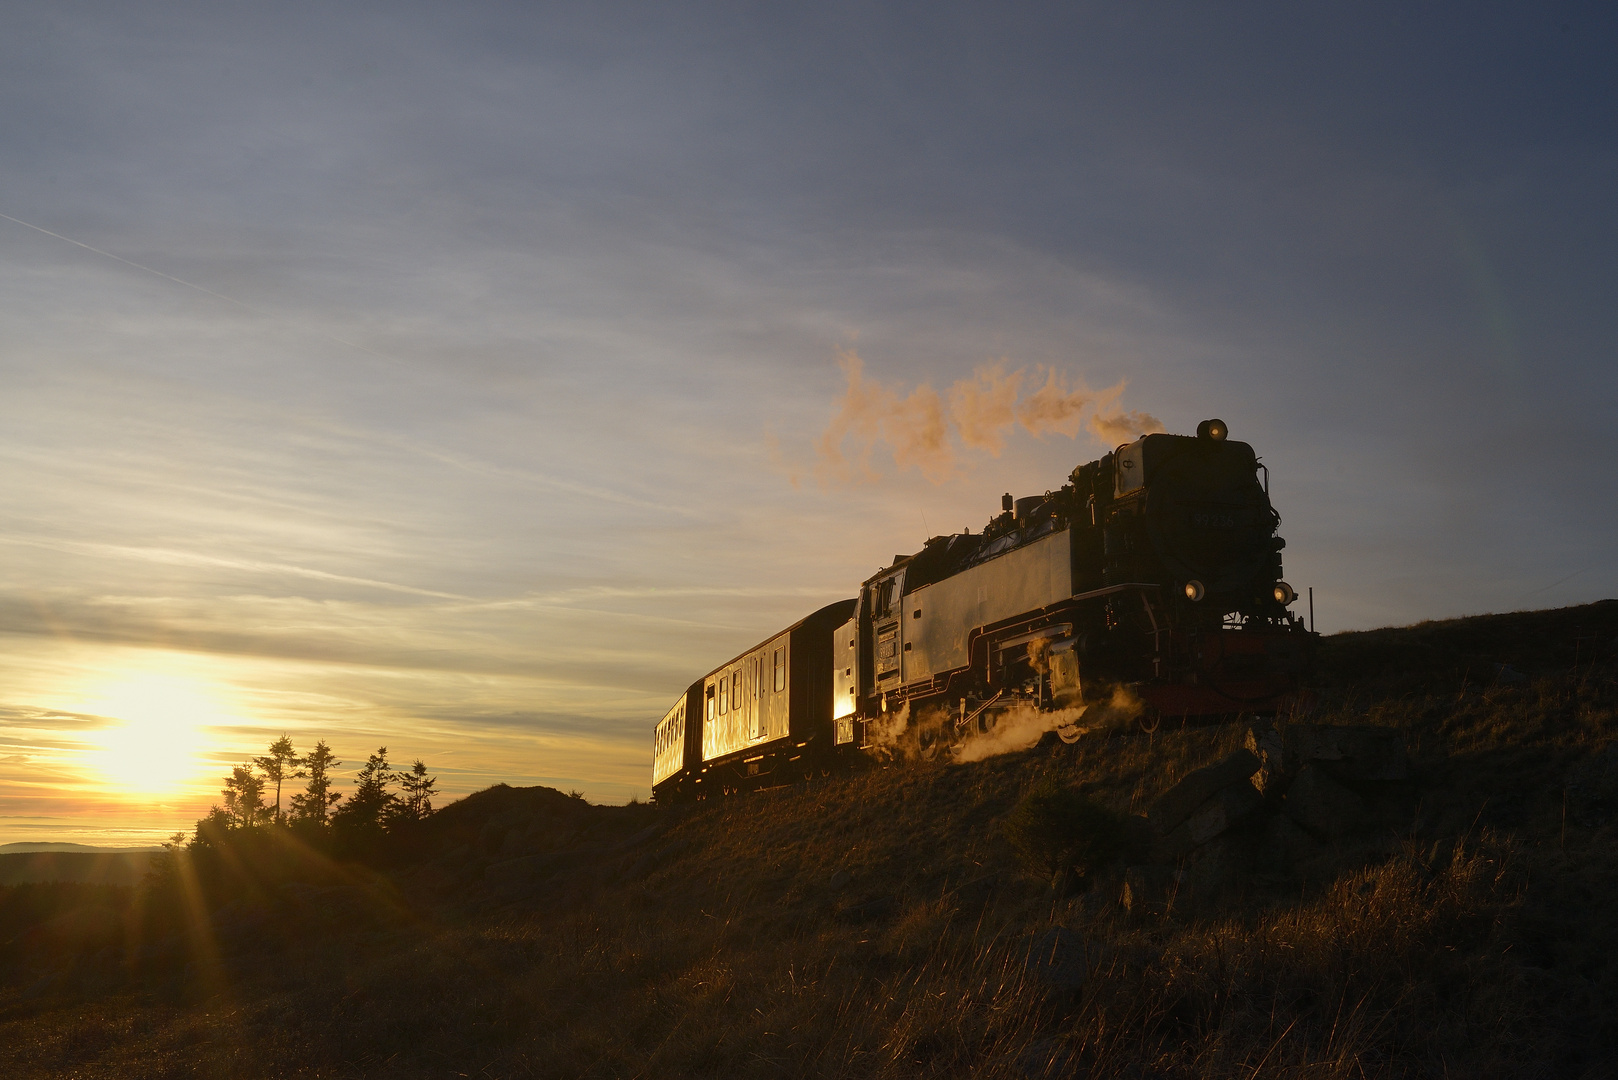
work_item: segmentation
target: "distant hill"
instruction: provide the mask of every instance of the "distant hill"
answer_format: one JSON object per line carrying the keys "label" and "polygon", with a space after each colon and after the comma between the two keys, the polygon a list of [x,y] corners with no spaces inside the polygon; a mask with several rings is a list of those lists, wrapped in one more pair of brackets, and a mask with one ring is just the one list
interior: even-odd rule
{"label": "distant hill", "polygon": [[0,845],[0,855],[13,854],[26,854],[48,852],[117,853],[149,853],[163,850],[159,845],[129,846],[101,846],[62,842],[15,842]]}

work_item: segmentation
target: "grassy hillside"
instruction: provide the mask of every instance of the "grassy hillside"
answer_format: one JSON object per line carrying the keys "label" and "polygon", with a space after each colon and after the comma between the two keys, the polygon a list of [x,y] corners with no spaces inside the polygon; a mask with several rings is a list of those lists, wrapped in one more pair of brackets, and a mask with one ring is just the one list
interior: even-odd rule
{"label": "grassy hillside", "polygon": [[[1308,835],[1268,805],[1213,841],[1167,857],[1140,817],[1182,777],[1241,748],[1246,724],[1120,732],[962,765],[899,766],[692,808],[596,807],[549,789],[490,788],[446,808],[367,867],[287,846],[166,864],[167,877],[146,890],[64,885],[0,888],[0,1069],[17,1076],[1185,1076],[1608,1076],[1618,1055],[1618,602],[1580,608],[1437,623],[1327,638],[1315,704],[1289,721],[1369,725],[1399,731],[1411,758],[1402,778],[1354,783],[1359,816],[1337,836]],[[1058,881],[1015,855],[1002,825],[1028,793],[1050,787],[1078,792],[1120,824],[1116,860]]]}

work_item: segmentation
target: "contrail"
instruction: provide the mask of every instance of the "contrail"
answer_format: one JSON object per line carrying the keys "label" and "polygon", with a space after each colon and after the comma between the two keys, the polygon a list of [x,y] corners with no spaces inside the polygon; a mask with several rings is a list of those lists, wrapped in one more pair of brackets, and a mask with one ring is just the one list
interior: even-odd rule
{"label": "contrail", "polygon": [[[278,318],[273,312],[136,262],[6,214],[0,213],[0,219],[14,223],[134,268],[272,319]],[[378,358],[396,362],[396,358],[380,353],[351,341],[316,330],[308,330],[315,335]]]}

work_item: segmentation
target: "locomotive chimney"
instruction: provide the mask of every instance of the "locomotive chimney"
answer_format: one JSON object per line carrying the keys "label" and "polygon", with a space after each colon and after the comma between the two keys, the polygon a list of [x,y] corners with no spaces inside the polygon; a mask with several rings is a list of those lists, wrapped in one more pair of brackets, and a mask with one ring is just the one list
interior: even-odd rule
{"label": "locomotive chimney", "polygon": [[1002,513],[1012,513],[1014,510],[1014,501],[1013,496],[1009,493],[1004,493],[1002,500]]}

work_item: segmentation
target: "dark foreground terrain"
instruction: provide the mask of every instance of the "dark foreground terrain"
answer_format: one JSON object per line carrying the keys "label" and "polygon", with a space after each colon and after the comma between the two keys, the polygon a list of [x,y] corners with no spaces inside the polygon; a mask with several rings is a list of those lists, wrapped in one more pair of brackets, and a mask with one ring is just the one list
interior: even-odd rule
{"label": "dark foreground terrain", "polygon": [[[0,1071],[9,1076],[559,1076],[1608,1077],[1618,1068],[1618,601],[1572,609],[1480,618],[1327,638],[1316,704],[1253,735],[1257,758],[1242,757],[1248,724],[1114,731],[967,765],[913,764],[677,811],[648,806],[598,807],[548,789],[493,788],[452,804],[365,861],[336,861],[283,835],[242,836],[232,845],[164,857],[148,885],[34,884],[0,889]],[[1026,825],[1039,799],[1078,800],[1106,840],[1040,865]],[[1349,725],[1400,760],[1368,766],[1320,749],[1322,725]],[[1229,775],[1183,820],[1174,803],[1220,770]],[[1296,757],[1283,786],[1264,747]]]}
{"label": "dark foreground terrain", "polygon": [[49,851],[0,853],[0,886],[24,884],[36,882],[78,882],[93,884],[136,885],[144,879],[151,863],[151,851],[106,851]]}

